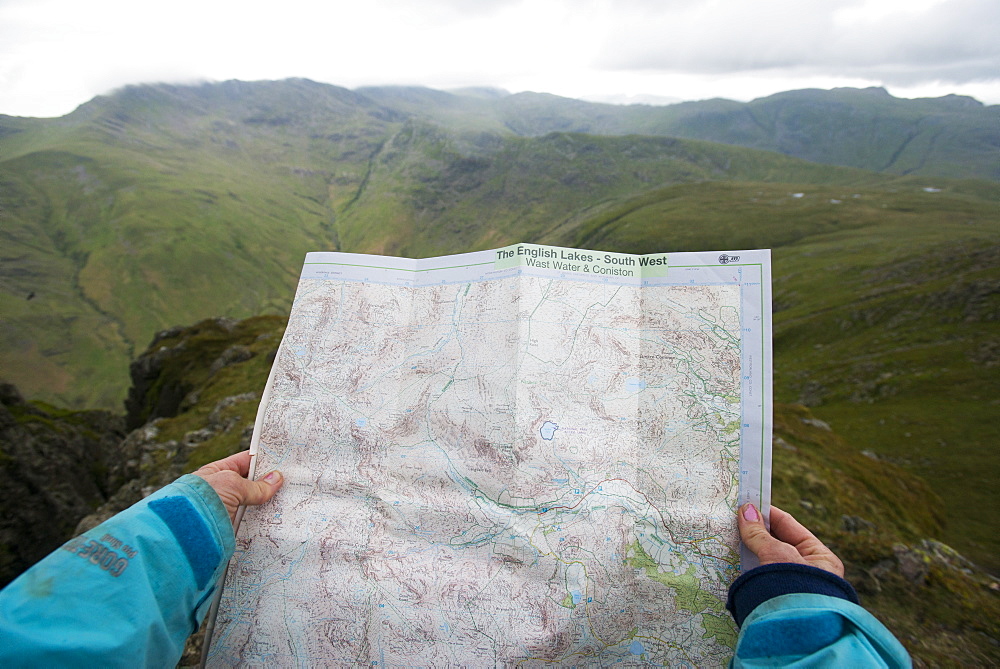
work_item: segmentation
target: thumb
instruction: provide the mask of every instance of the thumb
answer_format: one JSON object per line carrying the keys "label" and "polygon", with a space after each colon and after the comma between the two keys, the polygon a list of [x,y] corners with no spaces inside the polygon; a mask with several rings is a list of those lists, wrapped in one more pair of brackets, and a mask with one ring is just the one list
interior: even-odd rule
{"label": "thumb", "polygon": [[801,558],[794,547],[773,537],[765,526],[762,516],[756,507],[751,502],[742,506],[739,510],[737,516],[740,535],[745,546],[757,556],[761,565],[779,562],[802,562]]}
{"label": "thumb", "polygon": [[737,515],[738,525],[741,539],[748,549],[759,557],[762,549],[771,542],[776,541],[769,533],[764,525],[762,517],[754,504],[748,503],[740,507]]}
{"label": "thumb", "polygon": [[269,473],[259,480],[252,480],[242,479],[244,486],[242,498],[242,503],[248,505],[257,505],[262,504],[268,501],[272,498],[283,483],[283,475],[276,470]]}

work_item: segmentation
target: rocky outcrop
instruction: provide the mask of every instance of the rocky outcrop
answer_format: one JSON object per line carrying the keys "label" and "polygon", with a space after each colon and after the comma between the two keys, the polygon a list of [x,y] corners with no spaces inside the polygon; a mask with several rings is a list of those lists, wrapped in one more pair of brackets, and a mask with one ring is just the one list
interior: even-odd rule
{"label": "rocky outcrop", "polygon": [[13,385],[0,382],[0,585],[5,585],[22,571],[70,538],[79,520],[105,502],[126,480],[128,473],[115,465],[118,459],[118,447],[124,435],[124,420],[105,411],[63,411],[44,405],[27,403]]}
{"label": "rocky outcrop", "polygon": [[115,473],[130,481],[101,505],[79,521],[77,532],[89,529],[164,485],[204,464],[249,447],[259,400],[285,324],[284,318],[257,317],[242,321],[211,319],[186,327],[177,327],[158,333],[149,347],[131,366],[133,384],[126,403],[128,435],[119,445],[117,460],[113,466]]}
{"label": "rocky outcrop", "polygon": [[210,375],[236,360],[244,361],[250,356],[224,355],[233,345],[229,340],[237,320],[218,318],[204,321],[188,328],[176,327],[156,333],[147,350],[130,364],[131,385],[126,400],[126,425],[129,430],[135,429],[159,417],[171,417],[177,415],[185,398],[206,374]]}
{"label": "rocky outcrop", "polygon": [[255,408],[260,395],[251,392],[225,398],[215,405],[203,427],[185,432],[183,439],[162,439],[160,432],[165,419],[158,418],[128,434],[119,446],[120,461],[116,464],[122,472],[132,472],[132,477],[103,504],[80,520],[74,533],[79,534],[92,528],[193,469],[192,456],[203,443],[228,434],[236,427],[239,431],[239,437],[231,451],[235,453],[249,448],[253,425],[231,415],[222,417],[226,410],[242,404],[244,409]]}
{"label": "rocky outcrop", "polygon": [[25,400],[14,386],[0,382],[0,585],[4,584],[78,532],[89,529],[181,475],[203,464],[248,447],[259,398],[285,322],[278,317],[261,317],[238,321],[215,319],[159,332],[149,347],[131,366],[132,383],[125,417],[102,411],[69,411]]}

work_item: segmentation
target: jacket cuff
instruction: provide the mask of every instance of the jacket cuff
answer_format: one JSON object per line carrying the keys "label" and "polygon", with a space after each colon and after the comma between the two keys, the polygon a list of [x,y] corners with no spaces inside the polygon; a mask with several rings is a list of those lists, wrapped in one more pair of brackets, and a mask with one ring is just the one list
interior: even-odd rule
{"label": "jacket cuff", "polygon": [[166,525],[192,568],[198,590],[204,590],[219,579],[235,549],[235,536],[228,512],[218,495],[208,482],[198,476],[188,474],[165,486],[142,501]]}
{"label": "jacket cuff", "polygon": [[190,496],[192,502],[200,511],[203,519],[209,527],[213,537],[219,544],[224,556],[223,562],[227,562],[235,550],[235,534],[228,511],[216,492],[207,481],[199,476],[188,474],[176,480],[173,485],[183,488]]}
{"label": "jacket cuff", "polygon": [[815,567],[794,563],[776,563],[755,568],[741,575],[730,587],[726,606],[739,626],[755,608],[766,601],[779,596],[800,593],[807,593],[831,596],[846,600],[856,604],[860,604],[856,591],[846,580],[827,571]]}

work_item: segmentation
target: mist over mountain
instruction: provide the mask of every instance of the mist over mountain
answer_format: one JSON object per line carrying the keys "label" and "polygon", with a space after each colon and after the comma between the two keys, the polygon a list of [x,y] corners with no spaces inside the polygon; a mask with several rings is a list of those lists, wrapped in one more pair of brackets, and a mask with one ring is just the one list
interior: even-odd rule
{"label": "mist over mountain", "polygon": [[957,96],[923,100],[898,100],[880,89],[787,92],[747,103],[718,100],[662,106],[598,104],[549,95],[480,89],[447,92],[411,87],[343,88],[298,79],[272,82],[132,86],[95,99],[57,120],[0,116],[0,370],[27,397],[74,408],[120,410],[129,386],[128,365],[160,331],[207,318],[286,314],[305,252],[321,250],[428,256],[531,242],[629,252],[773,248],[776,399],[809,407],[858,448],[925,477],[947,507],[942,538],[986,566],[1000,570],[1000,526],[979,511],[996,507],[998,385],[1000,281],[1000,108]]}

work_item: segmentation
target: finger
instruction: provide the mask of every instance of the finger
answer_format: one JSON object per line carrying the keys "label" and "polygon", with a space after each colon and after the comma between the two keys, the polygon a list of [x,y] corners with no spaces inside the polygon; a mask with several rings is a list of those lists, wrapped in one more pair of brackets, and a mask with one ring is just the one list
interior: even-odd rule
{"label": "finger", "polygon": [[268,501],[272,498],[283,483],[283,477],[281,473],[277,471],[272,471],[259,480],[252,481],[244,479],[242,481],[243,486],[242,495],[242,503],[248,505],[257,505],[262,504]]}
{"label": "finger", "polygon": [[248,476],[252,457],[249,450],[246,450],[210,464],[206,467],[214,467],[214,471],[233,471],[245,478]]}
{"label": "finger", "polygon": [[771,506],[771,531],[777,538],[794,546],[796,551],[805,559],[807,563],[830,572],[838,576],[844,577],[844,569],[843,564],[836,554],[810,531],[802,525],[790,514]]}
{"label": "finger", "polygon": [[770,519],[771,533],[778,539],[784,542],[794,545],[798,545],[810,541],[818,541],[814,534],[801,524],[790,514],[772,505],[770,508]]}

